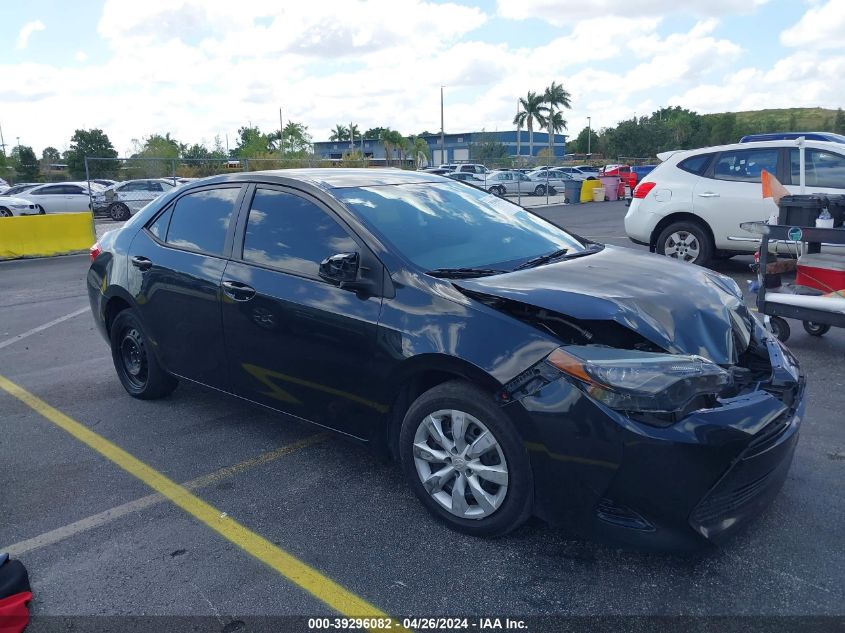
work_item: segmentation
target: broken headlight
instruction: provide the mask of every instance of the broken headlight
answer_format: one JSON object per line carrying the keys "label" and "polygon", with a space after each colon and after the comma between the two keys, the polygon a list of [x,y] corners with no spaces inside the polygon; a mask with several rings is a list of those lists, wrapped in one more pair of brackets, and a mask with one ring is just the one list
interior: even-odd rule
{"label": "broken headlight", "polygon": [[683,411],[701,396],[716,395],[732,380],[729,372],[701,356],[654,353],[593,346],[566,346],[555,350],[547,358],[547,362],[562,372],[576,379],[591,397],[611,408],[631,412],[670,414]]}

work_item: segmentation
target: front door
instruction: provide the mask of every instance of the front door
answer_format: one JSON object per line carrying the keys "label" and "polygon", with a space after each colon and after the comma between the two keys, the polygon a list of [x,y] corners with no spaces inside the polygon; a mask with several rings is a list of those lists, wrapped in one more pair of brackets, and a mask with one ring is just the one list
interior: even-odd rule
{"label": "front door", "polygon": [[[311,197],[293,190],[267,185],[256,185],[245,221],[241,219],[232,258],[223,274],[223,327],[234,393],[258,402],[358,437],[368,437],[374,418],[385,411],[388,403],[377,401],[371,365],[381,304],[381,297],[359,295],[319,278],[319,262],[334,254],[357,252],[363,255],[365,247],[330,210]],[[372,274],[381,277],[381,264],[376,260],[369,267]]]}
{"label": "front door", "polygon": [[220,285],[234,230],[232,222],[242,189],[239,184],[194,190],[176,199],[135,236],[129,250],[128,283],[149,338],[164,367],[172,373],[221,389],[229,389],[223,342]]}

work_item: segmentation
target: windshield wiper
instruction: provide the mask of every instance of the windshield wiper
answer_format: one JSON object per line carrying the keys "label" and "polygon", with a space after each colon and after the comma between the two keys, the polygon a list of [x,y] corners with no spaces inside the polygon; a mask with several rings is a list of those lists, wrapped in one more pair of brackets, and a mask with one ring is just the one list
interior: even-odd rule
{"label": "windshield wiper", "polygon": [[555,259],[566,256],[569,251],[567,248],[562,248],[547,254],[541,255],[530,259],[517,266],[514,270],[520,270],[535,267],[549,262]]}
{"label": "windshield wiper", "polygon": [[467,278],[487,276],[506,273],[508,271],[496,269],[478,268],[465,267],[461,268],[439,268],[427,271],[426,274],[437,277],[444,278]]}

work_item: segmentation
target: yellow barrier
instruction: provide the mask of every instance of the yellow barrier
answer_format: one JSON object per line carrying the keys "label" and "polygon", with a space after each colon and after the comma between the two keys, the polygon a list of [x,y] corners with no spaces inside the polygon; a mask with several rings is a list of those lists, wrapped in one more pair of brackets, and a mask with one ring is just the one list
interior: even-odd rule
{"label": "yellow barrier", "polygon": [[582,184],[580,195],[580,203],[593,202],[594,200],[594,196],[593,189],[603,186],[600,180],[584,180]]}
{"label": "yellow barrier", "polygon": [[13,217],[0,217],[0,259],[7,259],[32,256],[45,256],[63,254],[88,249],[96,240],[91,212],[83,213],[66,213]]}

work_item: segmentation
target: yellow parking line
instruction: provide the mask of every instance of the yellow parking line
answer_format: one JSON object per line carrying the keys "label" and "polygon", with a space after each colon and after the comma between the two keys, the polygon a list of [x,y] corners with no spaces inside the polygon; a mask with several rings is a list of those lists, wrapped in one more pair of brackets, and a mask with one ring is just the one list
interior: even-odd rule
{"label": "yellow parking line", "polygon": [[[389,618],[385,613],[311,567],[226,515],[129,453],[1,375],[0,388],[19,400],[48,420],[140,480],[148,486],[225,538],[262,562],[342,615],[353,618]],[[398,622],[392,621],[392,630],[403,630]]]}

